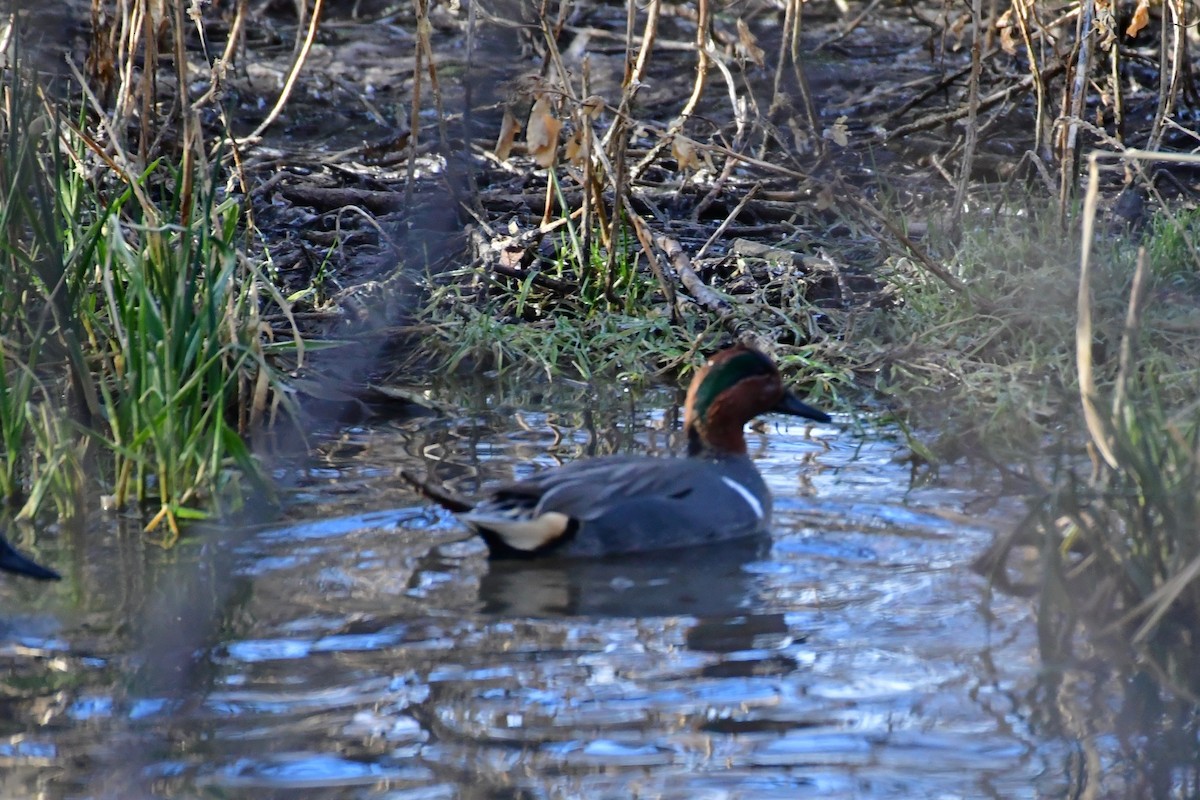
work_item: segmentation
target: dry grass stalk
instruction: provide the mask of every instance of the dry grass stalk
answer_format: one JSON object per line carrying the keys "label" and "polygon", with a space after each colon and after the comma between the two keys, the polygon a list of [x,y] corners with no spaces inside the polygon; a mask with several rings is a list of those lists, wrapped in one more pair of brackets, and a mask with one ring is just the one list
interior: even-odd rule
{"label": "dry grass stalk", "polygon": [[[314,6],[304,38],[299,45],[297,53],[279,96],[268,115],[255,129],[249,136],[245,137],[240,141],[245,142],[257,140],[261,135],[280,115],[295,86],[297,80],[314,42],[323,10],[324,0],[314,0]],[[418,91],[414,86],[414,95]]]}
{"label": "dry grass stalk", "polygon": [[1096,12],[1095,0],[1084,0],[1078,22],[1076,40],[1078,51],[1076,55],[1070,89],[1065,105],[1059,149],[1060,171],[1060,219],[1065,223],[1069,202],[1075,195],[1075,184],[1078,171],[1080,122],[1082,118],[1091,77],[1093,58],[1095,16]]}
{"label": "dry grass stalk", "polygon": [[1099,154],[1093,153],[1089,158],[1089,172],[1082,219],[1082,242],[1079,283],[1077,298],[1075,344],[1080,397],[1085,420],[1093,445],[1110,468],[1117,469],[1118,463],[1112,448],[1112,432],[1109,419],[1099,412],[1098,401],[1092,353],[1094,338],[1092,319],[1091,280],[1091,254],[1099,192]]}
{"label": "dry grass stalk", "polygon": [[[803,0],[787,0],[785,7],[785,16],[773,83],[772,99],[767,116],[772,116],[785,103],[791,101],[780,91],[785,64],[790,63],[801,95],[801,101],[811,140],[818,154],[823,150],[824,145],[820,135],[815,106],[801,55],[800,40],[803,18]],[[876,6],[874,1],[870,8]]]}

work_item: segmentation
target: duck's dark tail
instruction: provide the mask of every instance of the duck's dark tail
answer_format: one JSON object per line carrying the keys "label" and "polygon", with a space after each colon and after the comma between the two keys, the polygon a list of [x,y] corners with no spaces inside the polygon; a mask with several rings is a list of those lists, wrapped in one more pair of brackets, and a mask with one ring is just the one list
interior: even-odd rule
{"label": "duck's dark tail", "polygon": [[420,479],[408,471],[401,470],[400,474],[403,479],[411,485],[423,496],[452,512],[459,513],[467,511],[474,507],[474,503],[458,495],[452,493],[444,487],[425,480]]}

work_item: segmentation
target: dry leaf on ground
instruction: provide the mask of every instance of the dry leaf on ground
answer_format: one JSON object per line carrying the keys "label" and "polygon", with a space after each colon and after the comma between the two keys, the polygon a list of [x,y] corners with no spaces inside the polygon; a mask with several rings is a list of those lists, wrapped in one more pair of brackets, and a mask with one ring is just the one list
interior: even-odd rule
{"label": "dry leaf on ground", "polygon": [[526,129],[526,142],[528,153],[539,166],[547,168],[553,165],[556,155],[559,134],[563,123],[555,117],[549,95],[544,94],[534,103]]}

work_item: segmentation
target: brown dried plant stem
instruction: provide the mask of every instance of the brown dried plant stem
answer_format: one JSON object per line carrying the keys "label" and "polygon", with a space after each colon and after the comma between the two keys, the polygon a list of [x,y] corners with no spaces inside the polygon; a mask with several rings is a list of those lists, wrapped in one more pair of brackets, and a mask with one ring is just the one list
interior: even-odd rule
{"label": "brown dried plant stem", "polygon": [[1015,15],[1029,63],[1030,76],[1034,88],[1036,108],[1034,152],[1040,155],[1044,144],[1048,141],[1048,125],[1046,109],[1046,84],[1030,32],[1029,15],[1034,11],[1033,0],[1014,0]]}
{"label": "brown dried plant stem", "polygon": [[[818,135],[819,129],[810,87],[800,51],[800,35],[802,30],[803,12],[803,0],[787,0],[783,30],[778,53],[773,85],[773,92],[768,115],[773,116],[785,102],[790,102],[780,91],[785,63],[790,63],[800,92],[803,109],[813,145],[819,153],[823,147],[823,139]],[[864,18],[881,0],[874,0],[859,18]]]}
{"label": "brown dried plant stem", "polygon": [[1065,223],[1070,200],[1075,196],[1076,176],[1078,172],[1080,127],[1090,78],[1096,29],[1095,24],[1095,0],[1083,0],[1081,12],[1077,22],[1076,46],[1077,50],[1064,113],[1064,126],[1061,134],[1059,152],[1060,178],[1060,222]]}
{"label": "brown dried plant stem", "polygon": [[979,87],[981,76],[982,32],[982,0],[972,0],[971,5],[972,34],[971,57],[971,69],[968,85],[967,120],[960,172],[956,188],[955,199],[952,212],[952,225],[956,229],[963,213],[969,179],[971,175],[978,136]]}
{"label": "brown dried plant stem", "polygon": [[[138,128],[139,157],[142,164],[147,164],[151,161],[149,137],[152,126],[148,123],[154,118],[153,111],[157,94],[158,50],[158,34],[161,20],[158,15],[165,16],[165,9],[158,3],[139,3],[143,28],[142,44],[144,52],[144,63],[142,67],[142,83],[140,97],[142,105],[141,118],[143,123]],[[186,90],[181,86],[180,95]]]}
{"label": "brown dried plant stem", "polygon": [[[420,126],[422,63],[425,51],[419,32],[414,47],[413,81],[410,116],[410,130],[406,168],[405,207],[412,209],[414,200],[416,160]],[[417,19],[418,32],[428,25],[427,0],[414,0],[414,8]]]}
{"label": "brown dried plant stem", "polygon": [[314,43],[322,12],[324,0],[314,0],[314,6],[306,34],[286,79],[283,89],[275,104],[267,116],[255,129],[249,136],[245,137],[242,141],[252,141],[258,138],[280,115],[299,77],[300,72]]}
{"label": "brown dried plant stem", "polygon": [[[590,114],[581,106],[575,111],[575,122],[580,143],[581,179],[584,191],[581,205],[582,249],[584,253],[591,253],[593,230],[593,209],[601,207],[602,195],[597,178],[593,156],[594,140]],[[590,59],[584,56],[581,80],[581,95],[586,98],[590,96]]]}
{"label": "brown dried plant stem", "polygon": [[[605,296],[611,304],[619,302],[614,292],[615,279],[618,271],[618,259],[622,254],[618,252],[620,248],[621,202],[629,193],[629,187],[626,160],[626,149],[623,145],[624,135],[617,141],[621,146],[616,147],[612,160],[615,170],[612,174],[614,196],[613,209],[609,222],[607,249],[605,285]],[[583,260],[590,257],[586,251],[580,255]]]}
{"label": "brown dried plant stem", "polygon": [[[1181,0],[1164,0],[1161,21],[1158,100],[1155,118],[1152,126],[1147,149],[1155,150],[1159,148],[1164,129],[1173,112],[1182,82],[1183,72],[1187,68],[1186,57],[1187,4]],[[1168,54],[1168,42],[1170,42],[1170,51]]]}
{"label": "brown dried plant stem", "polygon": [[1117,469],[1118,463],[1112,448],[1112,433],[1110,419],[1099,412],[1099,404],[1092,359],[1093,331],[1091,308],[1091,247],[1094,234],[1094,225],[1099,196],[1100,154],[1095,152],[1089,156],[1088,182],[1084,201],[1081,236],[1080,274],[1077,301],[1075,338],[1078,380],[1084,419],[1094,447],[1110,468]]}
{"label": "brown dried plant stem", "polygon": [[[606,149],[610,147],[613,140],[623,134],[633,98],[641,83],[648,65],[649,55],[653,48],[660,11],[660,0],[652,0],[647,11],[647,18],[641,39],[641,45],[635,59],[631,57],[633,36],[632,32],[636,19],[636,8],[637,0],[628,0],[626,48],[626,75],[622,87],[622,94],[613,123],[602,139],[602,144]],[[635,175],[641,174],[635,170]]]}
{"label": "brown dried plant stem", "polygon": [[709,63],[708,51],[710,39],[710,12],[708,0],[697,0],[697,27],[696,36],[697,64],[694,84],[692,93],[680,114],[685,119],[693,114],[704,89]]}
{"label": "brown dried plant stem", "polygon": [[[428,0],[419,0],[418,45],[423,51],[436,113],[439,140],[446,163],[446,173],[448,189],[457,206],[462,202],[459,190],[458,181],[460,171],[451,155],[449,135],[438,74],[431,43],[432,26],[428,18]],[[413,126],[410,139],[415,142],[418,137],[418,129]],[[466,170],[469,182],[474,180],[470,170]],[[472,190],[471,194],[474,198],[478,194]],[[409,180],[410,188],[413,182]]]}
{"label": "brown dried plant stem", "polygon": [[248,11],[249,0],[238,0],[223,52],[212,65],[214,79],[207,90],[196,101],[196,106],[201,106],[207,103],[219,89],[223,82],[224,71],[232,65],[238,46],[242,43]]}
{"label": "brown dried plant stem", "polygon": [[182,0],[175,0],[173,25],[178,93],[178,100],[180,104],[181,146],[182,161],[180,171],[183,183],[180,189],[180,224],[186,227],[190,222],[193,200],[194,160],[197,149],[203,154],[203,149],[196,120],[193,115],[188,92],[188,63],[186,55],[185,30],[186,17]]}
{"label": "brown dried plant stem", "polygon": [[668,131],[630,171],[630,180],[635,183],[670,143],[674,134],[681,131],[688,118],[693,114],[703,93],[710,61],[711,31],[709,0],[697,0],[697,26],[695,44],[697,55],[697,63],[692,92],[675,122],[670,126]]}
{"label": "brown dried plant stem", "polygon": [[[631,70],[627,69],[625,81],[626,86],[635,86],[641,82],[648,66],[649,55],[653,48],[661,6],[661,0],[651,0],[647,8],[647,17],[641,39],[641,43],[636,60]],[[631,24],[636,7],[636,0],[629,0],[630,18]],[[627,53],[632,49],[631,41],[627,39]]]}
{"label": "brown dried plant stem", "polygon": [[[1081,228],[1080,274],[1077,301],[1076,343],[1077,374],[1085,420],[1093,445],[1110,468],[1117,469],[1118,463],[1111,446],[1112,438],[1111,418],[1100,414],[1092,357],[1093,328],[1091,314],[1091,250],[1099,197],[1100,159],[1117,158],[1137,161],[1166,162],[1200,165],[1200,155],[1132,150],[1126,150],[1118,153],[1096,152],[1089,155],[1088,179],[1084,200]],[[1123,394],[1119,392],[1113,402],[1123,402]],[[1114,416],[1120,409],[1115,405],[1112,410]],[[1133,322],[1127,317],[1127,328]],[[1135,286],[1135,294],[1140,290]]]}

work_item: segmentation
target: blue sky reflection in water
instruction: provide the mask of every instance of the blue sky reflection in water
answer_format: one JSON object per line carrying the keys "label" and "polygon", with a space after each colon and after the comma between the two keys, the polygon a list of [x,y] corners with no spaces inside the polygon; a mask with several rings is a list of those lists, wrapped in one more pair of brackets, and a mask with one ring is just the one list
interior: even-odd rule
{"label": "blue sky reflection in water", "polygon": [[0,653],[13,674],[0,745],[0,796],[64,797],[541,798],[1027,797],[1064,790],[1070,748],[1032,727],[1025,701],[1039,670],[1031,611],[1024,602],[986,595],[986,583],[967,568],[991,536],[987,517],[964,523],[959,513],[977,493],[943,486],[911,488],[907,467],[893,463],[894,442],[864,440],[834,424],[812,427],[773,417],[748,442],[777,499],[774,540],[562,567],[486,563],[484,549],[444,514],[414,500],[391,474],[418,453],[437,454],[439,474],[461,486],[609,448],[668,452],[676,445],[658,415],[633,412],[589,438],[571,416],[507,411],[456,422],[423,420],[350,430],[293,480],[293,523],[193,538],[165,554],[117,532],[101,538],[64,584],[51,588],[3,585],[5,607],[18,610],[0,642]]}

